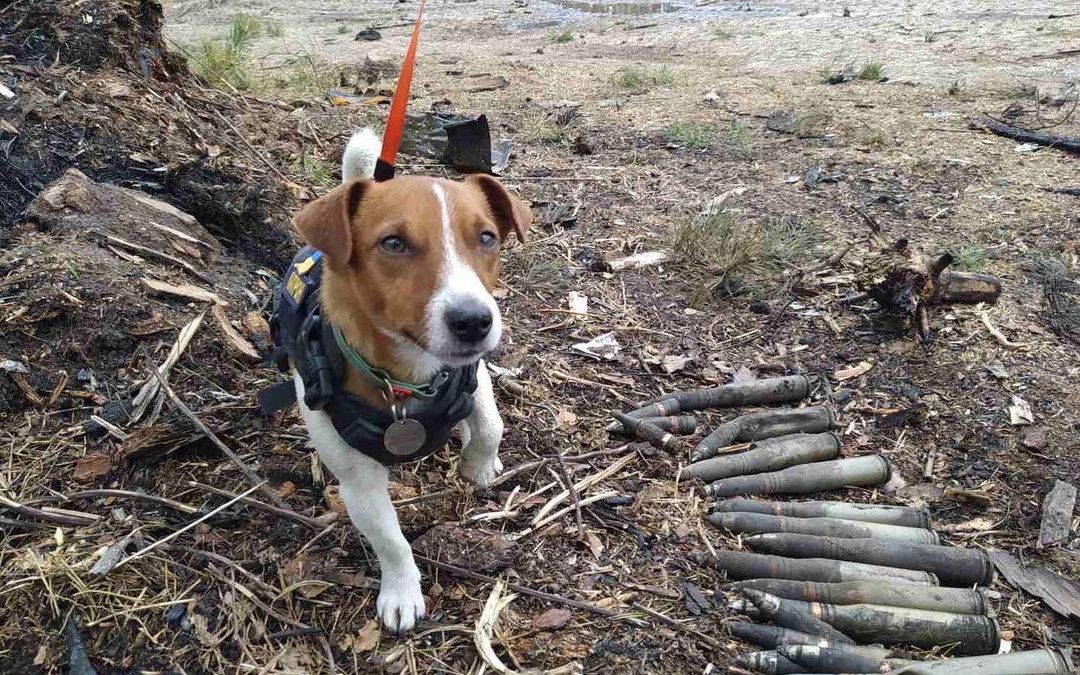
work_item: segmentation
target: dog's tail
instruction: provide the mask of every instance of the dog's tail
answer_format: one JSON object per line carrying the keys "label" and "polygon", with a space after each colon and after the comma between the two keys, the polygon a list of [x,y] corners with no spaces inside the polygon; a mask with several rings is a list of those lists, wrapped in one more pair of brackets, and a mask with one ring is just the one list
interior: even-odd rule
{"label": "dog's tail", "polygon": [[381,150],[382,141],[375,132],[368,128],[364,128],[353,135],[347,145],[342,158],[342,173],[343,183],[355,179],[368,179],[373,177],[377,160]]}

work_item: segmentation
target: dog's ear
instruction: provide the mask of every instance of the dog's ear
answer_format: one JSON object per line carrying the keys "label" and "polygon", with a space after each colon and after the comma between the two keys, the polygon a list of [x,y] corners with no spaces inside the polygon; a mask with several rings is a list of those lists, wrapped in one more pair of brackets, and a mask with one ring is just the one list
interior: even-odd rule
{"label": "dog's ear", "polygon": [[512,230],[520,241],[525,242],[525,232],[532,223],[532,214],[530,209],[523,201],[512,195],[495,179],[490,176],[482,174],[475,174],[465,179],[464,183],[480,192],[490,212],[499,228],[500,238],[504,240]]}
{"label": "dog's ear", "polygon": [[308,244],[322,252],[331,268],[341,269],[348,265],[353,255],[352,234],[352,222],[366,191],[370,189],[371,181],[365,180],[356,180],[345,183],[305,206],[294,218],[294,227]]}

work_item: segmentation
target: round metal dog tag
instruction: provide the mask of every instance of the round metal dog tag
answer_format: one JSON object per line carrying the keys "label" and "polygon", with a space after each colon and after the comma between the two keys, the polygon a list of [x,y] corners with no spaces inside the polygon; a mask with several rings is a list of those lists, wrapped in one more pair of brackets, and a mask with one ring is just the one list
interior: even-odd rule
{"label": "round metal dog tag", "polygon": [[413,454],[422,448],[426,439],[426,432],[423,425],[415,419],[406,418],[394,422],[385,430],[383,439],[385,448],[391,453],[398,456],[405,456]]}

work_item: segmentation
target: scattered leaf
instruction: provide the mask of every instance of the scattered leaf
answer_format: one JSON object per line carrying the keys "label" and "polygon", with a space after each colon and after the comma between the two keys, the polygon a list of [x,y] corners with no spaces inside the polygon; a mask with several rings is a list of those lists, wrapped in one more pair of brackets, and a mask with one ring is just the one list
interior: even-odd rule
{"label": "scattered leaf", "polygon": [[571,291],[568,295],[567,302],[569,310],[575,315],[580,316],[587,316],[589,309],[588,300],[587,296],[576,291]]}
{"label": "scattered leaf", "polygon": [[749,368],[744,365],[737,370],[733,375],[732,382],[736,384],[754,381],[758,378],[756,376]]}
{"label": "scattered leaf", "polygon": [[605,548],[601,540],[596,534],[590,531],[586,531],[584,535],[585,542],[595,558],[599,559]]}
{"label": "scattered leaf", "polygon": [[672,374],[681,370],[689,363],[693,360],[691,357],[684,355],[665,355],[662,360],[662,368],[666,374]]}
{"label": "scattered leaf", "polygon": [[574,344],[570,349],[575,353],[597,360],[614,360],[618,355],[621,349],[621,345],[617,341],[613,332],[608,332],[594,338],[588,342]]}
{"label": "scattered leaf", "polygon": [[1032,426],[1025,430],[1021,437],[1021,444],[1026,448],[1033,450],[1042,450],[1047,446],[1048,440],[1048,436],[1046,427],[1041,425]]}
{"label": "scattered leaf", "polygon": [[537,630],[552,630],[560,628],[568,624],[572,618],[572,612],[564,608],[553,608],[542,613],[533,619],[533,628]]}
{"label": "scattered leaf", "polygon": [[558,424],[561,429],[570,429],[577,425],[578,421],[578,416],[571,411],[560,407],[556,415]]}

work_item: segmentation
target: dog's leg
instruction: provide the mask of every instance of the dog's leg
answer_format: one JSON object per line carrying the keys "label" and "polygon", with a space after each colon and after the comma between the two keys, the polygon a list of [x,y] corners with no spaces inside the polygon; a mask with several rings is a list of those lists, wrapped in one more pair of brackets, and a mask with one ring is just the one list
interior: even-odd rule
{"label": "dog's leg", "polygon": [[312,411],[303,403],[304,389],[301,379],[297,375],[295,379],[300,409],[312,440],[324,463],[334,473],[340,484],[340,493],[352,522],[367,540],[377,555],[381,570],[381,582],[376,609],[385,627],[395,633],[410,630],[425,613],[425,601],[420,584],[420,573],[413,558],[411,549],[401,530],[388,490],[388,468],[347,445],[334,428],[328,415],[320,411]]}
{"label": "dog's leg", "polygon": [[498,451],[504,431],[504,423],[498,411],[490,376],[484,361],[479,361],[477,373],[477,387],[474,397],[475,402],[473,414],[465,420],[469,431],[468,438],[463,447],[462,458],[459,468],[460,474],[481,488],[490,485],[503,468],[498,456]]}

